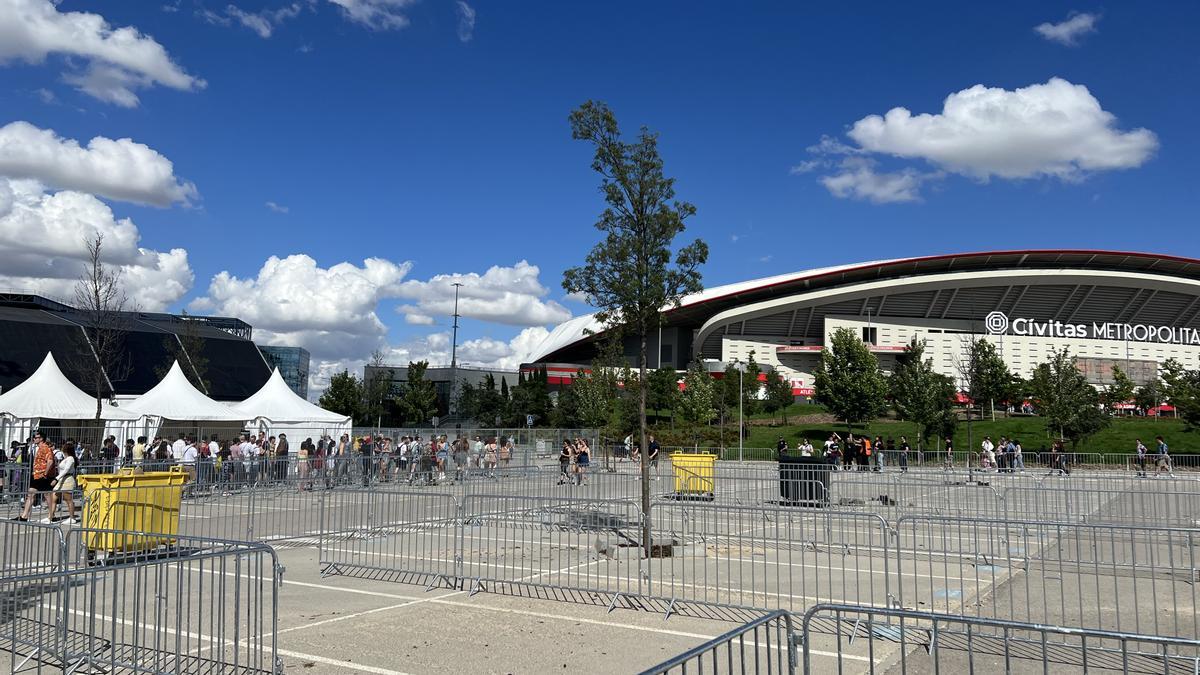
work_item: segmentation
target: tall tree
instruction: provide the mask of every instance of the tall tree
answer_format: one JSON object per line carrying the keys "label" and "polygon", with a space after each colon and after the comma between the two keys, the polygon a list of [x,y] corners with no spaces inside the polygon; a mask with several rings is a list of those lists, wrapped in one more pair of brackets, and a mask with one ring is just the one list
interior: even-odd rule
{"label": "tall tree", "polygon": [[379,425],[387,410],[387,402],[393,395],[394,370],[385,366],[385,356],[381,350],[377,349],[372,352],[369,362],[370,369],[366,370],[362,384],[364,397],[363,410],[363,416],[368,425]]}
{"label": "tall tree", "polygon": [[[964,385],[964,392],[968,398],[969,406],[987,403],[994,422],[996,402],[1004,400],[1011,390],[1012,376],[1005,362],[991,341],[971,335],[956,364]],[[968,419],[971,412],[968,407]]]}
{"label": "tall tree", "polygon": [[1163,402],[1165,397],[1162,383],[1157,377],[1136,389],[1134,396],[1134,403],[1137,408],[1144,415],[1148,414],[1150,410],[1157,407]]}
{"label": "tall tree", "polygon": [[[481,425],[488,426],[494,424],[499,425],[502,421],[505,412],[506,402],[501,394],[497,389],[495,380],[491,373],[486,373],[482,384],[477,390],[477,419]],[[501,422],[497,422],[499,418]]]}
{"label": "tall tree", "polygon": [[[696,212],[693,205],[675,200],[674,180],[666,176],[657,145],[657,135],[643,127],[633,142],[623,141],[614,113],[604,103],[587,101],[569,116],[573,138],[594,145],[593,170],[601,175],[600,188],[607,205],[595,225],[605,236],[589,253],[584,265],[566,270],[563,285],[569,293],[582,293],[591,305],[599,309],[595,317],[610,328],[620,327],[638,340],[637,362],[641,383],[646,381],[648,334],[660,325],[663,310],[678,306],[681,296],[701,290],[700,266],[707,260],[708,246],[700,239],[673,251],[675,238],[685,230],[684,221]],[[650,531],[651,504],[647,453],[642,453],[643,554],[648,558],[651,550]],[[646,402],[647,387],[639,387],[639,426],[642,448],[647,447]]]}
{"label": "tall tree", "polygon": [[1049,431],[1064,440],[1070,440],[1074,446],[1106,426],[1110,418],[1101,410],[1099,394],[1077,367],[1075,358],[1065,349],[1052,351],[1050,361],[1037,365],[1030,380],[1030,387],[1039,412],[1046,421]]}
{"label": "tall tree", "polygon": [[674,399],[675,408],[679,416],[689,427],[692,433],[694,448],[698,445],[697,440],[699,428],[709,423],[716,415],[716,387],[713,378],[700,362],[696,361],[690,365],[685,375],[683,388]]}
{"label": "tall tree", "polygon": [[1169,359],[1162,364],[1163,393],[1166,399],[1175,409],[1177,415],[1184,420],[1187,430],[1193,430],[1200,427],[1200,371],[1186,369],[1177,359]]}
{"label": "tall tree", "polygon": [[429,365],[427,361],[409,362],[407,373],[407,377],[397,401],[398,406],[405,416],[406,421],[414,425],[422,425],[430,422],[438,411],[437,393],[434,383],[424,377]]}
{"label": "tall tree", "polygon": [[881,371],[877,360],[853,329],[839,328],[834,331],[829,344],[823,347],[814,377],[814,383],[817,401],[823,405],[837,418],[845,422],[849,432],[856,423],[868,422],[886,411],[887,383]]}
{"label": "tall tree", "polygon": [[761,403],[765,411],[770,413],[781,412],[782,424],[787,425],[787,408],[793,404],[795,399],[791,384],[778,373],[772,373],[768,375],[765,398]]}
{"label": "tall tree", "polygon": [[121,269],[109,266],[103,262],[104,234],[96,233],[94,237],[86,238],[84,244],[86,253],[85,268],[74,287],[75,303],[84,318],[83,330],[88,343],[83,352],[72,359],[88,391],[93,394],[96,402],[95,420],[100,421],[103,401],[113,390],[113,384],[127,378],[132,368],[124,343],[130,326],[125,313],[129,301],[123,288]]}
{"label": "tall tree", "polygon": [[363,397],[362,385],[358,378],[347,370],[340,372],[331,377],[329,385],[320,397],[318,403],[320,407],[358,420],[361,418]]}
{"label": "tall tree", "polygon": [[922,448],[922,439],[928,439],[931,435],[940,436],[948,427],[952,428],[955,420],[953,403],[956,391],[952,379],[934,371],[932,359],[924,358],[925,342],[914,337],[902,353],[897,356],[895,368],[888,382],[895,410],[900,419],[914,422],[917,426],[917,447],[919,452]]}
{"label": "tall tree", "polygon": [[1131,402],[1135,395],[1135,383],[1120,367],[1114,365],[1112,369],[1112,382],[1104,390],[1101,395],[1101,399],[1109,415],[1118,414],[1122,406]]}
{"label": "tall tree", "polygon": [[673,415],[673,408],[674,400],[678,392],[678,375],[674,368],[668,366],[658,368],[651,372],[649,376],[647,399],[647,405],[659,414],[664,410]]}
{"label": "tall tree", "polygon": [[164,338],[164,347],[168,355],[167,360],[154,369],[160,379],[168,373],[173,363],[178,361],[185,375],[191,384],[207,394],[211,385],[207,378],[208,359],[204,354],[205,340],[200,332],[198,321],[193,318],[189,318],[186,311],[180,313],[183,320],[181,330]]}

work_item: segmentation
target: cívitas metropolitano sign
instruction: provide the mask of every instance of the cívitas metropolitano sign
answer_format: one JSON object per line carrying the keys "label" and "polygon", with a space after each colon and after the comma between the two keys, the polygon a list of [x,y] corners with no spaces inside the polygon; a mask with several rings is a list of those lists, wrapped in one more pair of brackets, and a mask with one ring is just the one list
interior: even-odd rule
{"label": "c\u00edvitas metropolitano sign", "polygon": [[1194,328],[1108,322],[1073,323],[1056,320],[1040,320],[1024,317],[1012,319],[1002,312],[994,311],[987,315],[984,322],[987,333],[994,335],[1010,335],[1061,338],[1098,339],[1200,346],[1200,332]]}

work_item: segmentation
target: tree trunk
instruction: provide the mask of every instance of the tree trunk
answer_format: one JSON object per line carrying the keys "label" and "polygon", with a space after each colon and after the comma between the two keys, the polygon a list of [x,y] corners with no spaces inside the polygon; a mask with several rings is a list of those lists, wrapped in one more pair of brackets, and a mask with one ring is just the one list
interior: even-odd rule
{"label": "tree trunk", "polygon": [[649,462],[649,451],[647,439],[647,390],[646,384],[647,344],[646,333],[644,329],[640,336],[639,367],[640,384],[639,389],[640,456],[642,485],[641,496],[641,502],[643,517],[643,549],[645,558],[649,559],[651,555],[651,512]]}

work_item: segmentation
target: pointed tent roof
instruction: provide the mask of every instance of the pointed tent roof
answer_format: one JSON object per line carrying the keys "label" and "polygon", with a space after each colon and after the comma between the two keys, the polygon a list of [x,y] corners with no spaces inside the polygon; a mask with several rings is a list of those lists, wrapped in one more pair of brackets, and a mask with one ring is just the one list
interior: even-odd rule
{"label": "pointed tent roof", "polygon": [[249,419],[265,418],[273,422],[300,422],[347,423],[350,418],[324,409],[311,403],[298,395],[288,386],[276,367],[268,380],[259,391],[244,401],[230,405]]}
{"label": "pointed tent roof", "polygon": [[211,399],[194,387],[187,379],[176,360],[166,376],[154,387],[138,398],[126,404],[125,409],[148,415],[155,415],[170,420],[205,421],[246,421],[245,416],[226,405]]}
{"label": "pointed tent roof", "polygon": [[[41,418],[50,419],[93,419],[96,411],[96,399],[75,386],[63,375],[51,353],[49,351],[39,368],[26,380],[0,396],[0,414],[8,414],[21,419]],[[101,410],[101,419],[106,420],[138,420],[141,415],[104,403]]]}

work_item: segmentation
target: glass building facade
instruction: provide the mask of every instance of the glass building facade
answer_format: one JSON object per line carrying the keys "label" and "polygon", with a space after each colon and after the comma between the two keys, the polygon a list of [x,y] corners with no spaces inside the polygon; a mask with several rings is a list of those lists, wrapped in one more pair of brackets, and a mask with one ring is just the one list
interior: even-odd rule
{"label": "glass building facade", "polygon": [[310,361],[310,355],[308,351],[299,347],[259,346],[259,350],[268,364],[273,368],[278,368],[283,379],[295,393],[307,400],[308,396],[308,380]]}

